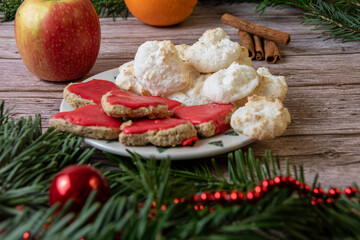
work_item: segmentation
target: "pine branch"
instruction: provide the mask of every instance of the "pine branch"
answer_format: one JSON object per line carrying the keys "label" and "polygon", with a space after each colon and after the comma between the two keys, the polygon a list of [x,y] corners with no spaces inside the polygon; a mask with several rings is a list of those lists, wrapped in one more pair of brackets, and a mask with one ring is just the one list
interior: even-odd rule
{"label": "pine branch", "polygon": [[[346,236],[359,237],[354,225],[360,223],[359,210],[353,211],[349,210],[353,215],[346,215],[346,219],[352,223],[350,225],[340,218],[330,223],[327,218],[343,214],[337,206],[346,206],[352,209],[359,209],[359,207],[350,206],[346,204],[360,205],[356,202],[344,202],[343,199],[336,203],[334,209],[330,207],[318,208],[310,205],[311,195],[300,197],[288,189],[276,189],[268,195],[255,204],[244,201],[240,206],[235,205],[205,205],[202,212],[194,211],[193,206],[185,204],[175,205],[171,201],[176,197],[189,195],[204,191],[215,191],[221,189],[249,189],[260,181],[258,174],[263,178],[269,173],[271,178],[282,173],[279,167],[279,159],[268,152],[264,155],[264,161],[275,168],[269,167],[270,171],[266,170],[254,157],[251,151],[246,154],[236,150],[235,158],[229,155],[229,176],[234,175],[228,180],[214,178],[210,172],[207,166],[198,166],[181,170],[181,166],[172,163],[167,184],[172,186],[166,189],[178,189],[176,193],[165,192],[167,201],[163,202],[172,207],[171,214],[171,221],[157,228],[163,228],[163,239],[230,239],[239,236],[246,236],[250,239],[264,238],[289,239],[294,238],[301,239],[331,237],[342,237]],[[156,173],[163,174],[165,165],[155,161],[148,161],[134,155],[132,159],[135,163],[135,168],[128,168],[123,174],[123,179],[117,179],[121,185],[129,185],[133,181],[127,182],[126,175],[137,176],[144,179],[148,178],[145,174],[149,174],[155,183],[159,177]],[[181,185],[186,186],[186,193],[178,187],[178,183],[172,180],[181,179]],[[331,231],[331,224],[335,224],[340,227],[336,232]],[[150,188],[139,186],[138,193],[145,192]],[[154,194],[150,195],[156,196],[159,186],[151,189]],[[303,173],[300,169],[296,174],[303,180]],[[112,156],[117,159],[119,163],[128,161]],[[213,212],[208,212],[212,206],[216,206]],[[319,226],[315,232],[313,225]],[[287,172],[291,174],[289,165]],[[154,171],[158,167],[163,170]],[[239,177],[243,171],[243,178]],[[250,164],[254,167],[249,168]],[[155,196],[153,199],[157,201]]]}
{"label": "pine branch", "polygon": [[[0,125],[4,125],[3,124],[7,123],[10,117],[10,113],[12,109],[13,108],[8,109],[5,109],[5,101],[2,101],[0,104]],[[0,134],[4,134],[2,133],[0,132]]]}
{"label": "pine branch", "polygon": [[49,129],[42,134],[41,119],[40,115],[36,115],[34,119],[30,118],[9,119],[9,110],[4,111],[4,101],[0,105],[0,172],[0,219],[5,216],[14,214],[14,207],[19,206],[23,207],[26,206],[36,209],[47,206],[47,191],[51,180],[56,173],[65,166],[76,163],[87,163],[90,159],[95,149],[89,149],[82,146],[82,139],[69,134],[54,131],[54,129]]}
{"label": "pine branch", "polygon": [[1,22],[5,22],[14,20],[15,18],[16,12],[18,8],[24,0],[0,0],[0,13],[3,13],[4,15],[4,16]]}
{"label": "pine branch", "polygon": [[[167,163],[143,159],[134,155],[131,159],[134,163],[133,168],[112,171],[113,175],[108,175],[108,180],[114,184],[118,182],[122,187],[132,183],[132,178],[146,180],[138,191],[125,193],[120,197],[113,196],[100,211],[93,223],[88,221],[99,206],[93,202],[94,196],[92,196],[79,215],[70,226],[73,215],[59,216],[51,222],[51,218],[54,208],[44,209],[34,212],[27,210],[27,214],[21,213],[15,218],[5,221],[0,228],[6,229],[4,236],[8,240],[12,236],[20,236],[27,229],[32,229],[31,234],[46,239],[50,238],[59,239],[78,239],[82,236],[86,239],[115,239],[120,233],[123,239],[235,239],[241,236],[250,239],[294,239],[317,239],[327,237],[358,237],[356,225],[360,223],[360,210],[358,201],[352,202],[345,198],[339,200],[333,208],[313,206],[305,203],[311,199],[311,195],[300,197],[289,188],[281,188],[275,189],[256,203],[244,202],[239,205],[235,204],[225,205],[206,205],[202,211],[195,211],[192,206],[185,202],[181,204],[173,204],[172,200],[174,196],[184,196],[182,189],[177,189],[178,181],[173,182],[174,178],[186,185],[196,185],[208,179],[211,186],[214,181],[213,176],[209,175],[207,167],[194,169],[186,174],[181,172]],[[160,209],[160,204],[153,210],[151,202],[159,200],[157,196],[165,196],[163,202],[168,206],[165,212]],[[120,165],[128,165],[129,159],[123,159],[107,154]],[[253,157],[250,151],[246,162],[253,164],[255,168],[261,167],[257,161],[253,162]],[[33,216],[26,224],[18,220],[24,215],[28,217]],[[251,178],[247,165],[241,165],[246,171],[246,179]],[[234,172],[241,172],[239,168],[235,169],[233,164],[230,164],[229,171]],[[197,187],[186,190],[194,195],[198,192]],[[277,166],[277,160],[273,161],[268,158],[266,160],[272,165]],[[199,189],[219,189],[215,186],[209,188],[204,185]],[[218,180],[224,184],[234,185],[229,181]],[[41,228],[45,223],[51,226],[47,229]],[[331,228],[332,224],[336,224],[335,232]],[[235,155],[240,157],[241,152],[237,151]],[[139,209],[139,203],[144,203],[143,207]],[[160,188],[163,183],[168,188]],[[215,207],[212,212],[208,211],[213,206]],[[150,218],[152,212],[157,214]],[[171,189],[179,190],[172,193]],[[163,173],[169,176],[164,178]],[[244,178],[238,182],[244,182]],[[122,179],[118,178],[121,173]],[[154,179],[149,179],[150,175]],[[199,176],[195,180],[194,176]],[[318,226],[315,230],[313,226]],[[253,184],[250,180],[249,184]]]}
{"label": "pine branch", "polygon": [[113,19],[117,16],[121,16],[122,18],[126,18],[128,14],[128,10],[125,4],[124,0],[91,0],[92,3],[99,17],[110,17],[110,15]]}
{"label": "pine branch", "polygon": [[[99,17],[110,17],[114,18],[117,16],[121,16],[122,18],[126,18],[128,14],[128,11],[125,4],[124,0],[91,0],[92,3]],[[4,14],[2,21],[3,22],[11,21],[15,19],[16,12],[18,8],[24,0],[0,0],[0,13]]]}
{"label": "pine branch", "polygon": [[304,14],[304,23],[308,25],[315,25],[314,30],[323,30],[322,35],[328,39],[333,38],[339,38],[343,39],[343,42],[354,41],[360,40],[360,9],[354,2],[355,7],[349,7],[348,2],[341,2],[331,5],[321,1],[319,1],[314,5],[309,6],[314,9],[310,12]]}
{"label": "pine branch", "polygon": [[257,11],[264,15],[268,7],[282,7],[286,5],[296,7],[301,9],[303,13],[303,23],[306,25],[310,25],[314,26],[313,30],[318,30],[322,31],[322,35],[325,39],[329,39],[333,38],[338,39],[342,39],[343,42],[356,41],[360,40],[360,13],[359,2],[355,0],[348,0],[330,3],[320,0],[315,1],[311,0],[265,0],[256,7]]}
{"label": "pine branch", "polygon": [[[314,26],[313,30],[318,30],[322,31],[322,35],[325,39],[329,39],[333,38],[338,39],[342,39],[343,42],[356,41],[360,40],[360,3],[356,0],[344,0],[333,3],[328,3],[321,0],[314,1],[310,0],[265,0],[256,7],[258,12],[264,15],[268,7],[277,7],[290,6],[298,8],[303,12],[303,23],[306,25],[310,25]],[[114,17],[119,16],[126,18],[128,14],[128,10],[123,0],[91,0],[100,18],[101,17]],[[0,5],[0,13],[4,14],[2,22],[10,21],[14,20],[17,8],[19,7],[23,0],[1,0]],[[260,2],[257,0],[219,0],[218,3],[225,2],[237,3],[242,2]]]}
{"label": "pine branch", "polygon": [[[96,192],[91,193],[86,203],[77,215],[68,212],[71,200],[56,215],[59,205],[49,206],[47,197],[49,185],[54,175],[68,164],[87,162],[93,151],[82,146],[81,139],[68,134],[55,132],[51,129],[42,134],[39,117],[15,120],[9,116],[2,103],[0,107],[0,118],[2,122],[0,129],[0,148],[6,143],[3,138],[9,138],[15,151],[0,151],[0,157],[5,160],[0,168],[0,238],[9,240],[22,239],[24,233],[29,235],[29,239],[121,239],[238,239],[240,236],[247,239],[341,239],[350,238],[359,239],[360,213],[359,193],[351,200],[343,195],[331,204],[310,205],[313,195],[294,190],[291,186],[274,185],[271,190],[255,198],[238,199],[235,203],[229,200],[193,202],[194,196],[208,192],[237,190],[248,194],[265,179],[275,178],[281,175],[292,175],[303,184],[304,180],[302,166],[292,167],[287,159],[285,170],[280,168],[280,159],[269,151],[264,154],[262,161],[255,158],[252,151],[246,152],[239,150],[228,155],[228,179],[221,174],[214,159],[212,168],[221,175],[215,178],[209,166],[202,164],[188,164],[168,159],[160,161],[145,158],[133,153],[129,159],[105,153],[111,163],[95,163],[101,168],[110,185],[112,196],[103,207],[95,200]],[[114,170],[106,170],[107,166],[112,166]],[[47,151],[41,151],[45,147]]]}

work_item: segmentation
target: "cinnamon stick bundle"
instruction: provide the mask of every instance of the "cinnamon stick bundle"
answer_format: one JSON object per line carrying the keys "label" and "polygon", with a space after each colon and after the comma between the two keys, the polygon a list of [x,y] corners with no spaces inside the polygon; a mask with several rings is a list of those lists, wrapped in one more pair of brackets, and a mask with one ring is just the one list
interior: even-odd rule
{"label": "cinnamon stick bundle", "polygon": [[248,49],[249,55],[250,58],[253,59],[255,58],[255,52],[254,43],[250,34],[246,32],[238,30],[238,34],[240,38],[240,45],[246,47]]}
{"label": "cinnamon stick bundle", "polygon": [[239,30],[247,32],[257,36],[259,36],[272,41],[286,45],[289,44],[290,40],[290,34],[269,28],[264,27],[256,24],[236,17],[229,14],[224,14],[221,19],[221,21],[225,24],[232,26],[239,29]]}
{"label": "cinnamon stick bundle", "polygon": [[281,59],[280,52],[276,43],[272,41],[265,39],[264,40],[265,58],[266,62],[270,64],[274,64],[278,62]]}
{"label": "cinnamon stick bundle", "polygon": [[255,59],[258,60],[262,60],[264,57],[264,52],[261,40],[259,36],[254,35],[253,38],[254,38],[255,52]]}

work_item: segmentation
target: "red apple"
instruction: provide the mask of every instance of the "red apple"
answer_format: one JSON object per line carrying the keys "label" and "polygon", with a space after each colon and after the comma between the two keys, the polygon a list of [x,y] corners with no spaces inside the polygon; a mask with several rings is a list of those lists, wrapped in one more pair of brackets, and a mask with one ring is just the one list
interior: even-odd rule
{"label": "red apple", "polygon": [[16,42],[19,52],[24,63],[30,72],[42,79],[50,81],[67,81],[80,78],[90,71],[95,62],[99,52],[101,37],[100,25],[98,16],[90,0],[25,0],[17,10],[15,21],[15,34]]}

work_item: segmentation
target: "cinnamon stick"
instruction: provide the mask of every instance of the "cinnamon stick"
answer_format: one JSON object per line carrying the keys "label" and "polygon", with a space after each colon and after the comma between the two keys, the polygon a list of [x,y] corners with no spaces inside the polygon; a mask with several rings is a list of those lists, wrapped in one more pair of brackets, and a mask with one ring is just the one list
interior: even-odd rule
{"label": "cinnamon stick", "polygon": [[248,21],[239,18],[231,15],[229,14],[224,14],[221,19],[221,21],[225,24],[232,26],[239,29],[239,30],[247,32],[264,38],[275,42],[278,43],[286,45],[289,44],[290,40],[290,34],[269,28],[264,27]]}
{"label": "cinnamon stick", "polygon": [[238,30],[238,34],[240,38],[240,45],[245,47],[247,48],[249,53],[249,56],[251,59],[255,58],[255,54],[254,43],[250,34],[246,32]]}
{"label": "cinnamon stick", "polygon": [[272,41],[265,39],[264,38],[264,42],[265,58],[266,62],[270,64],[274,64],[278,62],[281,59],[280,52],[276,43]]}
{"label": "cinnamon stick", "polygon": [[253,35],[255,48],[255,59],[258,60],[262,60],[264,57],[264,52],[261,40],[259,36]]}

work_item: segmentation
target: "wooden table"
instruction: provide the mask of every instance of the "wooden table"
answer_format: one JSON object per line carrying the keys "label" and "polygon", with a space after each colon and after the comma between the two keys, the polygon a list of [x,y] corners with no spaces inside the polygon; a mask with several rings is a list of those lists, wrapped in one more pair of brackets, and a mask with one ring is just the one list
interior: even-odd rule
{"label": "wooden table", "polygon": [[[252,148],[257,156],[261,157],[266,149],[271,149],[280,156],[282,163],[287,156],[291,163],[304,165],[306,181],[310,184],[316,172],[320,174],[319,180],[326,189],[330,186],[345,187],[355,182],[360,183],[360,153],[358,149],[360,141],[360,68],[359,64],[360,54],[360,42],[346,43],[318,38],[320,34],[301,24],[301,12],[292,8],[280,10],[270,9],[265,17],[260,17],[251,9],[257,5],[248,3],[214,5],[199,3],[190,18],[175,27],[157,28],[145,25],[131,16],[125,21],[118,17],[115,22],[111,18],[100,19],[102,34],[101,49],[95,65],[85,78],[118,66],[133,59],[139,45],[148,40],[171,40],[176,44],[193,44],[206,29],[221,27],[229,34],[234,41],[238,41],[237,30],[220,22],[221,15],[226,12],[258,24],[290,33],[292,40],[288,46],[279,45],[283,58],[278,64],[270,65],[263,61],[254,61],[254,68],[262,66],[268,67],[273,74],[286,76],[289,88],[284,104],[290,111],[293,121],[283,136],[272,140],[261,142],[257,141],[247,147]],[[42,114],[44,128],[48,127],[48,119],[58,111],[62,98],[62,90],[69,83],[54,83],[41,80],[28,72],[19,55],[14,38],[14,22],[0,23],[0,99],[5,100],[7,107],[15,105],[13,113],[16,117],[32,115],[36,113]],[[226,168],[225,154],[216,157],[225,172]],[[104,158],[99,150],[94,156],[95,160]],[[209,163],[208,159],[202,159],[204,163]]]}

